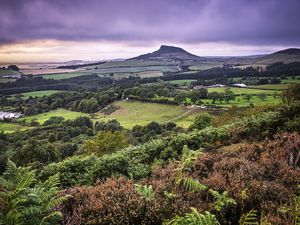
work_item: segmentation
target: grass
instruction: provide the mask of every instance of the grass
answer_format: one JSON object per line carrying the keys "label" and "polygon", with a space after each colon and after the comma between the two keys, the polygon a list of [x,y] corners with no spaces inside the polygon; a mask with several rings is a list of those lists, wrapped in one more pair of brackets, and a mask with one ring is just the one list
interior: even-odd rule
{"label": "grass", "polygon": [[18,75],[21,74],[17,71],[2,69],[0,69],[0,76],[11,75]]}
{"label": "grass", "polygon": [[272,84],[262,85],[248,86],[256,89],[261,89],[276,90],[282,90],[287,89],[290,84],[286,84],[288,83],[284,84]]}
{"label": "grass", "polygon": [[[184,117],[177,120],[172,121],[175,122],[177,125],[178,126],[185,128],[188,128],[194,121],[196,117],[199,113],[199,111],[193,111]],[[203,113],[203,112],[204,111],[200,112]]]}
{"label": "grass", "polygon": [[0,77],[0,83],[4,83],[17,81],[15,80],[17,79],[8,78],[4,78]]}
{"label": "grass", "polygon": [[151,60],[127,60],[123,61],[114,61],[103,63],[98,65],[88,66],[83,68],[94,69],[96,67],[100,69],[112,68],[125,67],[139,67],[158,66],[164,66],[175,65],[174,63],[165,61]]}
{"label": "grass", "polygon": [[[114,73],[113,74],[112,78],[116,79],[121,78],[125,78],[131,76],[144,78],[153,77],[158,77],[163,76],[163,73],[160,71],[145,71],[141,72],[134,73],[124,72],[126,73],[122,72]],[[110,74],[102,74],[98,76],[109,76],[112,74],[108,73]]]}
{"label": "grass", "polygon": [[206,70],[216,67],[222,67],[223,65],[222,63],[212,62],[208,62],[206,63],[201,63],[190,66],[189,69],[192,70],[198,71],[201,70]]}
{"label": "grass", "polygon": [[26,116],[18,119],[18,121],[23,121],[27,123],[29,123],[33,120],[35,120],[40,124],[42,124],[51,117],[54,116],[60,116],[65,118],[65,120],[70,119],[74,119],[81,116],[89,116],[89,114],[80,112],[76,112],[64,109],[59,109],[48,112],[39,114],[31,116]]}
{"label": "grass", "polygon": [[[216,101],[214,105],[224,107],[238,106],[239,107],[245,107],[252,103],[252,104],[256,105],[269,103],[270,104],[277,104],[281,103],[281,99],[279,98],[275,98],[272,96],[267,96],[265,100],[263,101],[258,97],[257,96],[253,96],[249,101],[247,100],[242,96],[237,96],[234,101],[229,101],[231,102],[227,103],[224,101],[221,103],[218,101]],[[210,99],[209,99],[200,100],[206,104],[212,104],[212,100]]]}
{"label": "grass", "polygon": [[295,76],[296,79],[292,79],[292,77],[288,77],[287,79],[283,79],[282,82],[282,83],[286,84],[299,83],[300,83],[300,76]]}
{"label": "grass", "polygon": [[169,83],[174,84],[176,84],[180,86],[188,86],[193,82],[197,80],[187,79],[185,80],[177,80],[169,81]]}
{"label": "grass", "polygon": [[174,65],[169,65],[167,66],[161,65],[157,66],[152,66],[134,67],[122,67],[106,68],[102,68],[87,70],[91,73],[103,74],[112,73],[136,73],[150,71],[172,72],[176,72],[180,70],[180,69],[178,66]]}
{"label": "grass", "polygon": [[40,91],[28,92],[19,94],[17,95],[21,95],[23,96],[21,97],[26,99],[30,97],[40,97],[47,96],[51,95],[55,93],[61,92],[63,91],[55,90],[46,90],[44,91]]}
{"label": "grass", "polygon": [[[277,90],[265,90],[257,89],[245,88],[231,87],[230,90],[234,92],[236,94],[274,94],[274,92],[279,93],[279,91]],[[226,87],[214,87],[212,88],[208,88],[208,91],[209,93],[214,92],[225,92]],[[258,86],[254,86],[252,87],[256,87]]]}
{"label": "grass", "polygon": [[67,73],[51,74],[43,75],[42,77],[45,79],[51,79],[58,80],[71,78],[80,76],[85,75],[91,74],[90,72],[86,73],[87,72],[69,72],[71,73]]}
{"label": "grass", "polygon": [[[92,118],[93,121],[108,121],[113,119],[117,119],[124,127],[129,129],[136,125],[146,125],[151,122],[154,121],[161,123],[172,121],[177,117],[181,115],[187,111],[184,106],[167,105],[154,103],[145,103],[137,101],[118,101],[113,104],[121,108],[109,115],[105,115],[101,113],[96,113]],[[33,120],[35,120],[40,124],[42,124],[52,116],[61,116],[67,119],[74,119],[80,116],[90,116],[90,114],[83,113],[79,112],[70,111],[65,109],[59,109],[48,112],[31,116],[26,116],[18,119],[18,121],[23,122],[29,123]],[[184,117],[174,121],[184,127],[188,127],[193,121],[194,115],[188,115]]]}
{"label": "grass", "polygon": [[121,108],[120,109],[111,114],[107,116],[103,114],[99,113],[96,116],[96,120],[102,120],[106,121],[116,119],[126,128],[131,128],[135,125],[145,125],[153,121],[161,123],[167,122],[183,114],[187,110],[182,106],[168,105],[153,103],[146,103],[135,101],[118,101],[113,104]]}
{"label": "grass", "polygon": [[10,123],[0,122],[0,132],[8,133],[12,133],[14,132],[27,130],[33,128],[33,127],[23,125],[15,123]]}

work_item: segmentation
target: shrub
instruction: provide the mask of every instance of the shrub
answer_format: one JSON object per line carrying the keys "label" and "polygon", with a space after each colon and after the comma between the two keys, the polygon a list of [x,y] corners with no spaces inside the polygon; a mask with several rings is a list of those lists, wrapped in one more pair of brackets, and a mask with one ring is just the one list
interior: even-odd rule
{"label": "shrub", "polygon": [[68,225],[74,225],[81,224],[94,225],[109,224],[114,225],[125,224],[132,225],[161,224],[168,213],[169,206],[168,202],[157,199],[153,195],[149,200],[136,192],[133,181],[122,178],[116,179],[109,179],[103,183],[99,183],[93,187],[76,187],[68,191],[73,197],[67,202],[62,205],[61,208],[65,216],[63,224]]}

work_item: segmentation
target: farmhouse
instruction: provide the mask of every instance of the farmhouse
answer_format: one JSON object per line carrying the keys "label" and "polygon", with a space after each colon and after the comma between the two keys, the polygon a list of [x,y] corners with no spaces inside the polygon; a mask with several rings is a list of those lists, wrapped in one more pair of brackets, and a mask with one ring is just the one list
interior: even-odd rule
{"label": "farmhouse", "polygon": [[0,77],[5,78],[18,79],[20,79],[22,76],[19,74],[15,75],[3,75]]}
{"label": "farmhouse", "polygon": [[239,87],[243,88],[248,86],[242,83],[237,83],[239,84],[233,84],[233,86]]}
{"label": "farmhouse", "polygon": [[198,90],[202,88],[208,88],[202,85],[196,85],[192,88],[195,90]]}
{"label": "farmhouse", "polygon": [[21,117],[21,113],[16,113],[8,112],[0,111],[0,120],[4,119],[8,119],[17,118]]}
{"label": "farmhouse", "polygon": [[220,84],[217,84],[209,86],[210,87],[225,87],[225,85]]}

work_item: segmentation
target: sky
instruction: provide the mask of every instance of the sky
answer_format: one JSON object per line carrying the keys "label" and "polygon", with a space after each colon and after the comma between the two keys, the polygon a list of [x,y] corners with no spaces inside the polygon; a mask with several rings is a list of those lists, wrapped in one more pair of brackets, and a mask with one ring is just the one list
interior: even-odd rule
{"label": "sky", "polygon": [[201,56],[222,56],[264,54],[291,47],[300,47],[300,0],[0,0],[0,62],[10,62],[49,61],[54,62],[78,59],[89,60],[98,60],[135,57],[140,54],[156,51],[163,44],[182,47],[194,54]]}

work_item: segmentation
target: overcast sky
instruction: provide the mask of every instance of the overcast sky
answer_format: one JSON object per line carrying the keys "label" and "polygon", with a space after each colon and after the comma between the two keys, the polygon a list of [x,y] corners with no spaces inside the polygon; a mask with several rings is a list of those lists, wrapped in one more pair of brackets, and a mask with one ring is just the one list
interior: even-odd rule
{"label": "overcast sky", "polygon": [[215,55],[243,55],[267,53],[290,47],[300,47],[300,0],[0,0],[0,61],[12,62],[25,61],[62,61],[76,59],[93,60],[132,57],[143,53],[155,51],[161,44],[176,45],[200,56]]}

